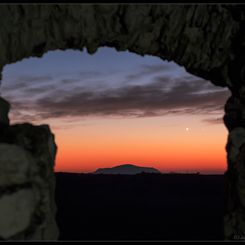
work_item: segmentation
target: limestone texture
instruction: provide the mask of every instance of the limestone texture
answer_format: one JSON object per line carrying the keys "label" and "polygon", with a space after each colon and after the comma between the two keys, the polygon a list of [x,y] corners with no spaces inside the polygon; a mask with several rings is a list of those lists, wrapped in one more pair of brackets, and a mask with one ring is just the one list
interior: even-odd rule
{"label": "limestone texture", "polygon": [[47,125],[36,126],[26,123],[0,128],[0,218],[0,239],[7,240],[56,240],[58,237],[58,230],[55,219],[56,211],[56,207],[54,199],[55,186],[54,165],[57,148],[54,140],[54,136]]}
{"label": "limestone texture", "polygon": [[218,85],[225,86],[243,83],[245,66],[243,61],[245,49],[244,36],[244,5],[222,4],[187,4],[183,5],[161,4],[64,4],[18,4],[1,4],[0,9],[1,22],[0,31],[0,70],[5,65],[32,56],[40,57],[47,51],[58,49],[64,50],[69,49],[83,50],[85,46],[92,55],[99,47],[106,46],[113,47],[120,51],[127,50],[142,55],[150,55],[157,56],[163,59],[174,61],[185,68],[189,72],[210,80]]}
{"label": "limestone texture", "polygon": [[228,141],[226,146],[227,154],[227,159],[228,167],[226,173],[225,172],[226,184],[225,188],[226,194],[226,210],[224,218],[224,234],[226,239],[231,240],[244,240],[245,238],[244,234],[245,234],[245,188],[245,130],[244,119],[245,119],[243,111],[244,111],[245,107],[241,99],[235,97],[231,97],[227,102],[225,107],[226,113],[224,117],[224,121],[229,131]]}
{"label": "limestone texture", "polygon": [[27,189],[23,189],[15,192],[12,194],[6,194],[0,198],[0,214],[1,218],[0,223],[0,236],[5,239],[10,238],[15,235],[26,230],[31,223],[31,219],[35,208],[37,204],[37,200],[35,200],[35,194],[34,190]]}

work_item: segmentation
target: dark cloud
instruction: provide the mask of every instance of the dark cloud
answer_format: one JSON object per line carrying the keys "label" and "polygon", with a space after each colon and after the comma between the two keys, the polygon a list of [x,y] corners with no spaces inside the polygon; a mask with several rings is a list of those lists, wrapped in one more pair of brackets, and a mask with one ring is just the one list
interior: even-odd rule
{"label": "dark cloud", "polygon": [[211,118],[203,119],[203,122],[210,124],[213,124],[211,125],[216,124],[224,124],[223,121],[223,117],[218,117],[220,118]]}
{"label": "dark cloud", "polygon": [[[101,80],[101,72],[95,71],[82,71],[71,74],[59,74],[58,76],[54,77],[50,75],[41,76],[25,75],[18,76],[17,78],[10,78],[6,79],[2,82],[1,91],[7,98],[11,94],[13,94],[20,98],[22,96],[29,96],[33,98],[41,93],[49,92],[51,90],[62,88],[75,89],[81,87],[93,87],[93,89],[99,89],[99,86],[103,86],[101,83],[105,82]],[[94,81],[91,81],[91,78],[94,78]],[[63,89],[64,92],[68,90]],[[21,93],[23,95],[18,95]]]}
{"label": "dark cloud", "polygon": [[21,76],[17,78],[9,78],[5,80],[2,81],[1,89],[2,93],[3,93],[8,96],[9,93],[20,93],[18,92],[24,93],[29,91],[31,93],[39,92],[39,87],[42,91],[44,89],[48,90],[50,85],[47,85],[47,81],[49,83],[53,81],[51,76],[38,76],[24,75],[26,76]]}
{"label": "dark cloud", "polygon": [[[68,93],[61,90],[53,90],[36,100],[30,105],[23,101],[15,101],[13,97],[13,109],[18,110],[29,110],[37,112],[33,116],[33,120],[56,118],[74,117],[81,116],[102,115],[136,117],[148,117],[175,114],[186,114],[193,115],[197,114],[210,115],[222,113],[223,106],[229,95],[228,90],[222,90],[206,91],[209,85],[206,84],[209,82],[201,79],[189,81],[171,83],[170,79],[166,77],[167,78],[157,79],[150,84],[142,85],[130,85],[116,89],[105,89],[99,92],[88,88],[77,88]],[[32,116],[28,114],[28,120]]]}
{"label": "dark cloud", "polygon": [[[150,117],[166,115],[196,115],[196,114],[209,116],[214,115],[218,117],[222,114],[224,105],[230,93],[227,89],[214,86],[210,82],[188,74],[183,73],[183,77],[174,77],[170,74],[164,72],[177,68],[168,62],[161,65],[143,65],[136,72],[129,75],[124,75],[127,81],[121,84],[114,82],[117,86],[112,87],[113,83],[106,81],[105,77],[100,72],[94,71],[83,71],[72,75],[67,78],[62,77],[52,78],[51,76],[23,77],[3,87],[7,99],[11,102],[12,108],[11,114],[16,121],[33,121],[44,120],[55,118],[72,118],[82,116],[112,116],[135,117]],[[133,84],[132,80],[144,78],[149,75],[154,75],[147,84]],[[203,120],[207,123],[217,123],[213,119]],[[91,78],[95,78],[92,80],[86,80]],[[97,77],[101,80],[96,81]]]}
{"label": "dark cloud", "polygon": [[45,85],[47,86],[35,87],[28,87],[23,89],[22,92],[24,92],[26,94],[31,94],[29,95],[35,94],[46,93],[51,90],[56,88],[56,86],[52,85]]}
{"label": "dark cloud", "polygon": [[27,86],[27,82],[19,81],[11,84],[10,85],[8,81],[4,81],[2,84],[1,89],[7,92],[9,91],[13,91],[16,90],[21,89]]}

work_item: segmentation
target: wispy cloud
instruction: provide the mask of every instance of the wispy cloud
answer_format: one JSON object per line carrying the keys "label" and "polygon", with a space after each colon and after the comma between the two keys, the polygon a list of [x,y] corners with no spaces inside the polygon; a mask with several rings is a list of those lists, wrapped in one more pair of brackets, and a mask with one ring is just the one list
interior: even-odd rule
{"label": "wispy cloud", "polygon": [[223,117],[218,117],[220,118],[211,118],[203,119],[203,122],[213,125],[214,124],[223,124]]}
{"label": "wispy cloud", "polygon": [[[49,75],[45,76],[23,76],[14,81],[4,81],[3,89],[4,95],[11,103],[12,107],[11,116],[16,121],[32,121],[45,120],[55,118],[63,119],[68,118],[88,116],[144,117],[149,117],[169,115],[191,115],[200,114],[208,116],[215,115],[218,117],[223,114],[223,109],[225,102],[230,94],[227,89],[216,87],[210,83],[210,82],[183,72],[183,76],[172,76],[171,69],[172,71],[177,68],[169,63],[163,63],[163,65],[141,65],[134,73],[124,74],[124,77],[119,77],[120,82],[114,81],[119,86],[112,86],[113,81],[108,81],[108,76],[104,76],[101,72],[93,71],[83,71],[66,77],[62,76],[55,78]],[[219,123],[223,121],[216,120],[210,119],[204,120],[205,123]],[[149,81],[140,83],[144,77],[149,77]],[[133,82],[138,79],[138,84]]]}
{"label": "wispy cloud", "polygon": [[163,74],[167,72],[173,71],[175,69],[175,65],[174,65],[171,63],[163,63],[159,65],[146,65],[144,64],[139,66],[136,72],[133,72],[127,75],[126,78],[129,82],[133,80],[140,79],[146,76],[149,76],[154,75],[154,76],[158,73],[163,73]]}

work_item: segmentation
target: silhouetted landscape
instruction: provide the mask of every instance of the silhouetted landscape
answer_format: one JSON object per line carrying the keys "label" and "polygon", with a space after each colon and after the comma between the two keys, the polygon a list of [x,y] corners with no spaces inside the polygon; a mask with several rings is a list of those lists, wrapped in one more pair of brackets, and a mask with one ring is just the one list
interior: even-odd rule
{"label": "silhouetted landscape", "polygon": [[97,174],[56,173],[56,188],[57,220],[60,231],[59,240],[223,240],[224,191],[224,175],[180,174],[161,174],[145,173],[133,175]]}
{"label": "silhouetted landscape", "polygon": [[132,174],[149,173],[161,173],[160,171],[154,168],[150,167],[144,167],[138,166],[131,164],[124,164],[109,168],[99,168],[93,173],[96,174]]}

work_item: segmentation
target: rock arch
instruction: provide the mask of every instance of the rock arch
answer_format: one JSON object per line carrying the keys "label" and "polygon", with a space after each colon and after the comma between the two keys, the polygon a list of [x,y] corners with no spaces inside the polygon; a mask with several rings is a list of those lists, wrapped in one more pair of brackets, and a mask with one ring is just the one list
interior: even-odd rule
{"label": "rock arch", "polygon": [[[226,239],[242,239],[245,235],[245,91],[245,27],[245,7],[241,5],[213,5],[203,4],[199,5],[133,4],[81,4],[71,5],[48,4],[12,5],[0,5],[0,71],[6,65],[31,56],[41,56],[48,51],[58,49],[75,49],[82,50],[85,46],[90,54],[95,53],[98,47],[104,46],[113,47],[120,51],[127,50],[142,55],[147,54],[174,61],[178,64],[185,67],[188,72],[211,81],[215,85],[228,87],[232,93],[225,106],[224,122],[229,132],[228,142],[226,147],[228,166],[226,173],[226,213],[224,219],[224,233]],[[18,195],[25,195],[20,190],[28,188],[40,190],[38,196],[30,201],[32,205],[42,204],[44,208],[38,211],[43,212],[43,216],[38,216],[36,212],[29,216],[31,225],[13,231],[7,234],[3,231],[4,223],[0,220],[0,237],[4,239],[57,239],[58,235],[54,219],[55,211],[53,196],[54,178],[52,174],[52,166],[49,166],[48,161],[54,162],[56,148],[53,136],[47,125],[35,127],[29,124],[19,125],[9,125],[6,117],[1,123],[0,150],[5,153],[0,156],[0,167],[5,174],[9,176],[9,182],[0,174],[0,188],[5,189],[11,185],[12,192],[0,194],[0,212],[6,210],[6,202],[17,199]],[[3,164],[9,151],[11,158],[11,166],[16,169],[16,163],[12,156],[12,144],[21,146],[28,163],[25,171],[34,171],[37,181],[30,179],[14,184],[10,181],[12,172]],[[38,143],[37,133],[42,139],[42,153],[27,143],[31,140],[34,145]],[[0,100],[0,111],[3,119],[8,111],[8,106],[5,101]],[[31,166],[33,161],[40,167],[35,170]],[[22,181],[25,175],[24,171],[22,178],[18,175]]]}

